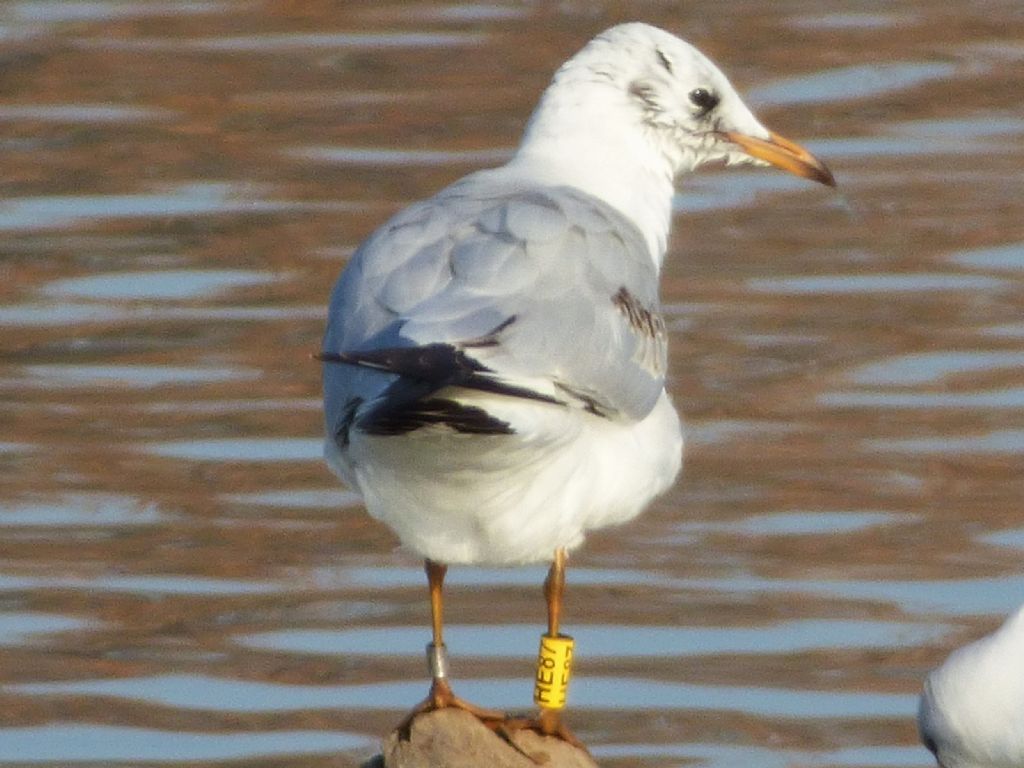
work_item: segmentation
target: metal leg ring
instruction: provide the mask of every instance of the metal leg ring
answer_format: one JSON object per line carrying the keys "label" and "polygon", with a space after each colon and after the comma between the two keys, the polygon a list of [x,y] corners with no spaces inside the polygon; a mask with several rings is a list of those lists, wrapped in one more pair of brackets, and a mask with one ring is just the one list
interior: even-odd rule
{"label": "metal leg ring", "polygon": [[436,645],[433,643],[429,643],[426,648],[428,670],[432,678],[437,679],[446,679],[448,676],[449,666],[446,646],[444,644]]}

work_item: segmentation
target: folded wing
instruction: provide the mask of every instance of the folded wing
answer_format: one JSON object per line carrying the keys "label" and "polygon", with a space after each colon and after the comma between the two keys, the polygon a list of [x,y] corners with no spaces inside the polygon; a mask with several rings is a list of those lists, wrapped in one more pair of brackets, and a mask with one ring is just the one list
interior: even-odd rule
{"label": "folded wing", "polygon": [[515,431],[507,424],[458,401],[459,390],[474,390],[550,403],[554,407],[581,408],[606,418],[640,420],[652,409],[664,386],[666,336],[657,301],[657,270],[637,227],[608,205],[571,188],[536,189],[491,181],[485,173],[473,176],[392,218],[356,252],[335,288],[321,357],[325,362],[325,397],[328,425],[337,440],[345,440],[351,426],[379,434],[396,434],[423,426],[442,425],[464,432]]}

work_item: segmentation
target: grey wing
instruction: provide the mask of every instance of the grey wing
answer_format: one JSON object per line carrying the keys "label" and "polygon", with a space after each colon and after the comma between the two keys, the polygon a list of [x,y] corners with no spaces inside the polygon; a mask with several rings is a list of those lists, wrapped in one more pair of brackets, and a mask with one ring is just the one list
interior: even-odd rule
{"label": "grey wing", "polygon": [[[444,387],[460,386],[543,400],[615,418],[641,419],[654,407],[664,385],[666,349],[665,329],[658,312],[656,267],[637,228],[609,206],[572,189],[484,189],[463,184],[402,214],[376,233],[357,253],[335,289],[324,348],[328,360],[345,364],[325,366],[325,395],[328,423],[335,431],[367,401],[385,401],[376,408],[377,417],[388,413],[388,403],[408,409]],[[436,399],[427,415],[420,406],[410,423],[417,426],[439,419]],[[486,430],[497,425],[475,422],[462,425]]]}
{"label": "grey wing", "polygon": [[480,349],[475,357],[502,376],[523,382],[541,377],[571,402],[605,416],[641,419],[653,408],[664,386],[667,344],[664,324],[659,314],[657,270],[643,238],[635,226],[609,206],[575,190],[559,189],[512,197],[499,207],[501,227],[494,235],[516,241],[532,271],[530,281],[507,292],[496,282],[496,305],[503,306],[506,317],[515,318],[498,336],[498,344]]}

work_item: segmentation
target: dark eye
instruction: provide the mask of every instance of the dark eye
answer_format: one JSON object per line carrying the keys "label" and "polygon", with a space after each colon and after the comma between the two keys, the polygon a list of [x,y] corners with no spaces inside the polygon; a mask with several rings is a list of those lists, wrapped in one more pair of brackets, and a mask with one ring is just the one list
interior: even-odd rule
{"label": "dark eye", "polygon": [[689,93],[689,98],[692,103],[701,110],[701,114],[707,113],[718,105],[720,98],[714,93],[705,88],[700,87],[693,90]]}
{"label": "dark eye", "polygon": [[660,63],[669,74],[673,74],[673,70],[671,60],[660,49],[656,49],[656,53]]}

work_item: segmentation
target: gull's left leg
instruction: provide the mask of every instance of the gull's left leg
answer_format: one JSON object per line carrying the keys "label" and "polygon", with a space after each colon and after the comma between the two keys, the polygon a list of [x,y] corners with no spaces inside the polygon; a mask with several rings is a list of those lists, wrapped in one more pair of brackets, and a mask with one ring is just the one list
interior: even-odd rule
{"label": "gull's left leg", "polygon": [[429,585],[432,621],[432,641],[427,648],[428,665],[432,680],[427,698],[415,707],[397,727],[403,738],[408,738],[412,722],[419,714],[449,707],[463,709],[476,717],[493,730],[500,730],[502,723],[508,718],[505,713],[478,707],[455,696],[448,681],[446,648],[443,641],[443,584],[447,569],[447,565],[427,559],[424,563]]}

